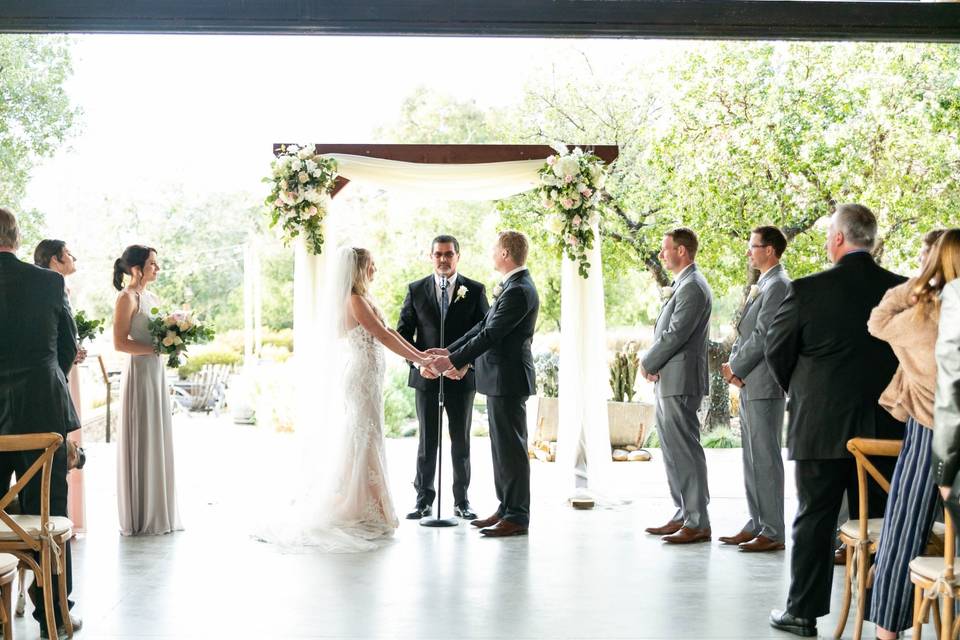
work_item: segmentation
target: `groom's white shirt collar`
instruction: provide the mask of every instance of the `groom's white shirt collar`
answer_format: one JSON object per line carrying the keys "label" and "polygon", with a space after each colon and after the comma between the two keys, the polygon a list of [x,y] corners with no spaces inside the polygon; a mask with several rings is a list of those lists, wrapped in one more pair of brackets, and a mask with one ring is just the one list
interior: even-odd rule
{"label": "groom's white shirt collar", "polygon": [[500,282],[501,284],[505,284],[512,276],[522,271],[527,270],[527,268],[524,264],[524,266],[520,266],[510,271],[503,275]]}

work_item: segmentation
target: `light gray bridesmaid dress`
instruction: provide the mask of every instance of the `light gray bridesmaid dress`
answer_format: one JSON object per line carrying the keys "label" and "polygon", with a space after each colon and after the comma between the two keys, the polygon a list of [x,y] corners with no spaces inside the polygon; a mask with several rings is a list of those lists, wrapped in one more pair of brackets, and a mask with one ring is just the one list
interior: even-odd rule
{"label": "light gray bridesmaid dress", "polygon": [[[132,355],[121,382],[121,420],[118,447],[118,500],[121,535],[140,535],[163,534],[182,529],[176,501],[172,424],[169,389],[166,381],[164,363],[161,355]],[[144,292],[139,296],[138,309],[132,320],[129,336],[134,341],[147,344],[151,343],[149,328],[150,310],[158,305],[158,299],[152,293]]]}

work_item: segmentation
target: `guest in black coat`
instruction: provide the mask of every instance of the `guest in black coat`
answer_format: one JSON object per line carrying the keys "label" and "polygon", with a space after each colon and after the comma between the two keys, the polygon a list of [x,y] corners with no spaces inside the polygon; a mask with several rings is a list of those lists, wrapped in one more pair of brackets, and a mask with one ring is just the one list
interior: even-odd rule
{"label": "guest in black coat", "polygon": [[[799,508],[793,524],[793,544],[791,560],[791,583],[785,611],[772,611],[771,626],[802,636],[816,636],[816,618],[828,613],[833,575],[833,535],[843,495],[846,491],[851,515],[858,512],[855,463],[845,444],[854,437],[901,439],[904,427],[877,403],[899,363],[888,344],[869,335],[866,321],[887,290],[907,280],[878,266],[870,255],[877,235],[877,219],[868,208],[855,204],[840,205],[830,220],[826,248],[834,268],[793,281],[766,338],[766,360],[777,382],[788,393],[788,455],[794,461]],[[871,517],[882,517],[886,496],[875,486],[868,499]],[[888,477],[896,459],[876,464]]]}
{"label": "guest in black coat", "polygon": [[[398,333],[422,352],[430,348],[445,347],[459,339],[485,316],[489,308],[484,285],[459,273],[457,269],[461,249],[456,237],[441,234],[432,241],[431,255],[435,273],[409,284],[397,327]],[[407,519],[419,519],[430,515],[436,494],[434,484],[438,451],[439,377],[428,368],[411,363],[408,385],[416,390],[416,404],[419,423],[419,442],[415,483],[417,498],[415,509],[407,515]],[[476,519],[467,498],[471,474],[470,461],[470,436],[474,398],[476,394],[475,375],[471,368],[460,380],[444,379],[444,405],[450,435],[455,513],[460,518]],[[440,342],[441,309],[444,314],[444,343]],[[445,280],[445,290],[441,295],[441,285]]]}
{"label": "guest in black coat", "polygon": [[[80,425],[69,394],[66,376],[73,365],[78,349],[74,320],[65,291],[64,278],[58,273],[20,261],[15,255],[20,243],[19,229],[14,215],[6,209],[0,209],[0,436],[55,432],[64,437]],[[65,446],[59,449],[53,459],[50,498],[50,514],[67,517],[67,456]],[[40,452],[10,452],[0,454],[0,478],[9,479],[12,474],[22,475],[38,456]],[[40,476],[38,473],[22,490],[19,497],[22,511],[29,514],[40,514]],[[31,593],[35,606],[34,616],[40,623],[42,632],[46,634],[43,601],[32,587]],[[72,588],[71,548],[68,542],[65,561],[67,592]],[[62,625],[60,608],[56,607],[57,626]],[[54,580],[54,602],[58,602],[57,585]]]}

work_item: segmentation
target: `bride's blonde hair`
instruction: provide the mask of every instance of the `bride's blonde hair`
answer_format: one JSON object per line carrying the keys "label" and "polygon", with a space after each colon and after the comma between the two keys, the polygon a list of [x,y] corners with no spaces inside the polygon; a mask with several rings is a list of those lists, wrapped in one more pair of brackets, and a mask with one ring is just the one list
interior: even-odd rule
{"label": "bride's blonde hair", "polygon": [[371,253],[367,249],[354,247],[352,249],[356,258],[352,284],[352,293],[356,295],[366,296],[369,288],[369,279],[367,273],[369,265],[372,259]]}

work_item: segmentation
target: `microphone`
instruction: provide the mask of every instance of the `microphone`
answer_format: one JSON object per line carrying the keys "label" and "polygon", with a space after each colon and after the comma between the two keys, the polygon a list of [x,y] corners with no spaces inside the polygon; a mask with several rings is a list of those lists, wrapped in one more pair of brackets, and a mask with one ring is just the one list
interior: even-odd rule
{"label": "microphone", "polygon": [[448,283],[447,277],[443,276],[441,276],[440,281],[440,288],[444,293],[447,287]]}

